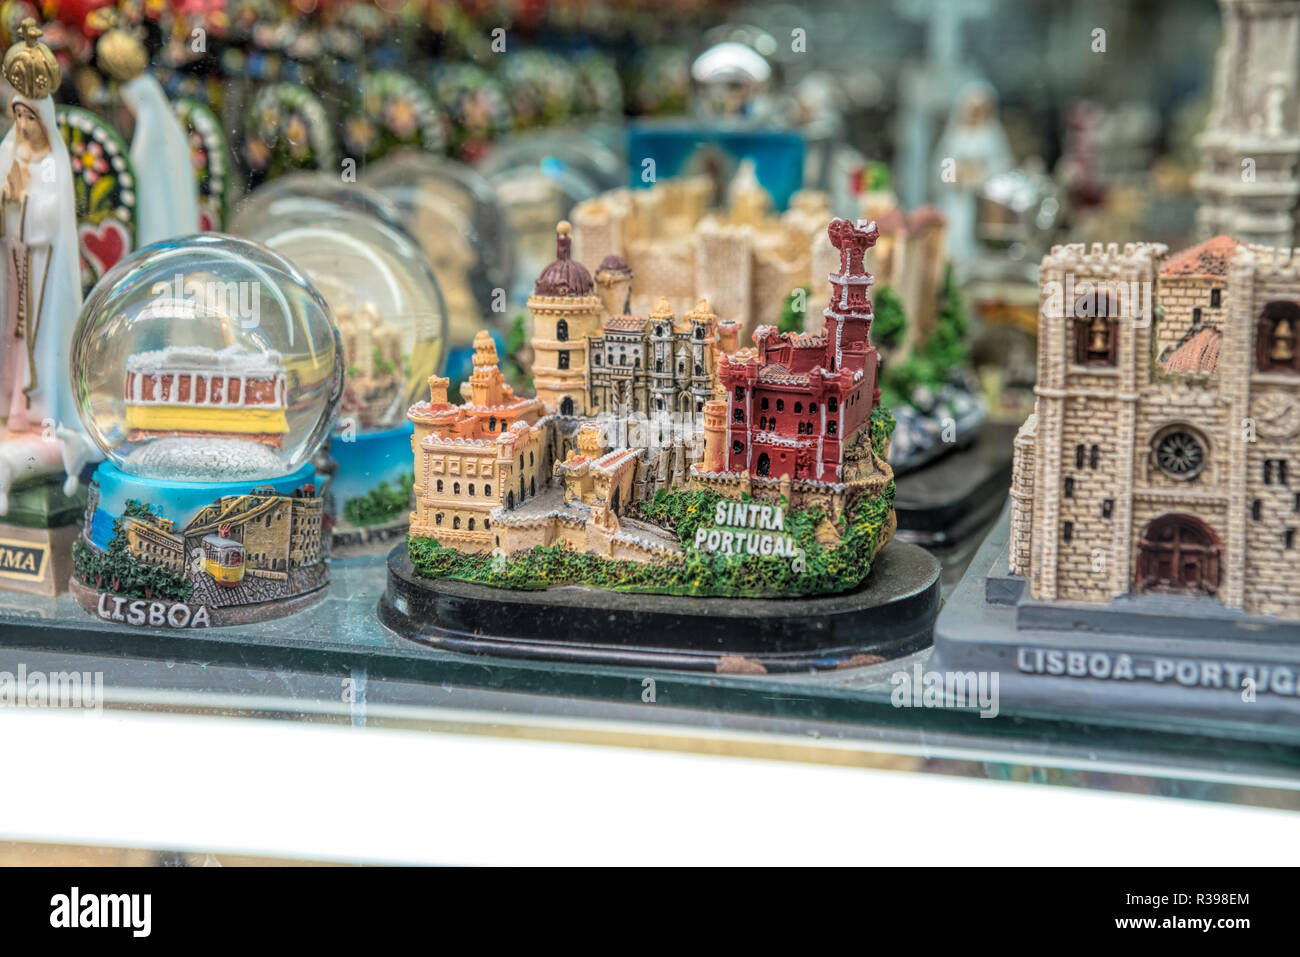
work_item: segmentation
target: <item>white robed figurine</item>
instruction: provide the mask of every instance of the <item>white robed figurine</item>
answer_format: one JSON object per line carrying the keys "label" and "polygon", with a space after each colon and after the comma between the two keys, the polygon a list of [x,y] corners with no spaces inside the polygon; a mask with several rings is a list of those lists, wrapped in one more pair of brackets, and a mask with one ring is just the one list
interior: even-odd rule
{"label": "white robed figurine", "polygon": [[141,246],[198,232],[200,227],[198,187],[186,133],[157,79],[148,70],[147,53],[141,42],[123,29],[115,28],[103,34],[98,42],[97,55],[101,68],[120,83],[122,98],[134,116],[134,131],[128,156],[136,173],[138,222],[137,243]]}
{"label": "white robed figurine", "polygon": [[0,143],[0,253],[0,418],[5,422],[0,438],[0,517],[8,512],[9,490],[21,480],[66,471],[65,494],[75,492],[82,466],[99,458],[83,427],[73,400],[69,360],[73,332],[81,306],[81,288],[71,164],[56,122],[51,92],[59,83],[59,68],[48,48],[39,43],[40,30],[30,17],[19,27],[22,40],[5,55],[2,72],[18,92],[10,106],[15,123]]}

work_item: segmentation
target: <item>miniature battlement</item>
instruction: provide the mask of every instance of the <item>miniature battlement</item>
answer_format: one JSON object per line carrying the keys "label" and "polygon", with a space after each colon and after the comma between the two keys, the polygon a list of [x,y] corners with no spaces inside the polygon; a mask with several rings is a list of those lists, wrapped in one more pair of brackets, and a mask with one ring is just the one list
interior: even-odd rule
{"label": "miniature battlement", "polygon": [[1252,268],[1273,278],[1294,278],[1300,275],[1300,247],[1275,247],[1256,244],[1242,244],[1230,261],[1230,265],[1235,268]]}
{"label": "miniature battlement", "polygon": [[1094,273],[1109,270],[1117,272],[1125,268],[1145,268],[1158,267],[1168,254],[1168,247],[1162,243],[1130,242],[1121,246],[1117,243],[1093,243],[1090,247],[1082,243],[1055,245],[1042,260],[1042,270],[1076,270]]}

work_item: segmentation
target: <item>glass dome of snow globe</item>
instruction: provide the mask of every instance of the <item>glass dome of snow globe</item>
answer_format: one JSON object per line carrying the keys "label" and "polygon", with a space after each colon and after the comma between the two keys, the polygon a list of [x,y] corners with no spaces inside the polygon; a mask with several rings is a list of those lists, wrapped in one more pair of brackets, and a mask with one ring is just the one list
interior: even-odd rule
{"label": "glass dome of snow globe", "polygon": [[296,171],[277,178],[258,187],[241,202],[234,212],[229,227],[229,232],[234,235],[247,235],[260,229],[265,221],[300,212],[326,214],[338,208],[350,209],[376,218],[396,229],[403,228],[404,217],[396,203],[376,190],[356,182],[343,182],[338,175],[321,171]]}
{"label": "glass dome of snow globe", "polygon": [[245,236],[282,255],[304,272],[331,308],[343,345],[345,377],[337,427],[375,432],[405,424],[408,406],[423,397],[429,376],[440,374],[445,358],[448,312],[438,279],[416,242],[406,233],[353,209],[336,207],[327,212],[301,209],[247,223]]}
{"label": "glass dome of snow globe", "polygon": [[513,246],[495,190],[487,179],[466,164],[420,152],[403,150],[367,167],[362,182],[397,207],[403,228],[417,241],[439,280],[450,318],[452,343],[469,344],[479,330],[492,325],[501,312],[494,290],[507,288],[513,270]]}
{"label": "glass dome of snow globe", "polygon": [[72,388],[84,426],[115,468],[132,476],[183,483],[233,483],[284,477],[302,469],[328,432],[342,391],[343,353],[329,305],[298,266],[264,246],[227,235],[208,233],[148,245],[122,260],[100,279],[85,301],[71,344]]}
{"label": "glass dome of snow globe", "polygon": [[[500,147],[481,168],[496,190],[515,244],[516,257],[511,289],[513,301],[523,302],[531,292],[533,282],[542,269],[554,259],[555,223],[568,218],[573,206],[600,193],[601,187],[585,164],[571,163],[532,137],[522,137]],[[592,152],[605,152],[592,141]]]}

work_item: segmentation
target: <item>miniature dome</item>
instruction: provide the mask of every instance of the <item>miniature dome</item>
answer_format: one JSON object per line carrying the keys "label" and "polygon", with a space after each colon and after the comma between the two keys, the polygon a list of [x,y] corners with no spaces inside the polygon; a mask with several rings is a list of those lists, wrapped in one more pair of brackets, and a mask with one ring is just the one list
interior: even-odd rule
{"label": "miniature dome", "polygon": [[556,259],[543,269],[535,282],[534,291],[536,295],[559,297],[590,295],[594,287],[592,276],[584,266],[570,257],[571,243],[571,224],[562,220],[556,227]]}
{"label": "miniature dome", "polygon": [[116,467],[138,476],[198,482],[274,479],[297,470],[319,446],[333,419],[342,389],[343,355],[329,306],[301,271],[282,256],[258,244],[228,236],[210,233],[149,245],[125,258],[102,277],[85,301],[71,344],[71,376],[79,414],[90,435]]}
{"label": "miniature dome", "polygon": [[633,274],[629,264],[620,256],[616,254],[608,254],[601,262],[596,272],[597,279],[605,274],[612,278],[632,278]]}
{"label": "miniature dome", "polygon": [[304,271],[331,307],[341,338],[345,359],[345,382],[337,425],[372,432],[404,424],[406,409],[426,391],[429,377],[440,373],[446,357],[447,312],[439,282],[417,243],[407,234],[352,209],[335,207],[331,212],[301,210],[265,220],[246,235],[282,255]]}

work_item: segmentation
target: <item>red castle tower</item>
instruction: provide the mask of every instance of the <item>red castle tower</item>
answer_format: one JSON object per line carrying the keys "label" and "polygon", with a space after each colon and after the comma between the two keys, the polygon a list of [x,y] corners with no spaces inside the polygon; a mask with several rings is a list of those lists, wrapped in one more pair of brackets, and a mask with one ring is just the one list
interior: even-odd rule
{"label": "red castle tower", "polygon": [[855,224],[837,217],[828,225],[829,238],[840,254],[839,272],[828,276],[834,294],[824,313],[824,326],[821,334],[781,333],[771,326],[761,326],[754,334],[755,348],[722,358],[718,375],[727,392],[726,472],[747,472],[756,477],[781,477],[826,482],[841,481],[843,444],[866,424],[878,399],[879,354],[869,341],[872,310],[868,292],[873,279],[864,266],[865,251],[875,244],[879,234],[875,224],[860,220]]}

